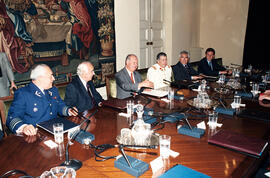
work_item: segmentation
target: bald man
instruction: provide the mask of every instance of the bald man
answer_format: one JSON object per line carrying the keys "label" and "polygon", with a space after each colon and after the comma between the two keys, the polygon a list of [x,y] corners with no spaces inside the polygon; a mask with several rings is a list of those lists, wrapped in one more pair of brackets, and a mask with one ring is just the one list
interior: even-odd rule
{"label": "bald man", "polygon": [[101,106],[101,103],[103,100],[102,96],[98,93],[94,86],[92,79],[95,74],[93,65],[89,62],[87,61],[83,61],[85,62],[80,63],[77,68],[77,76],[74,77],[71,83],[67,86],[65,94],[65,98],[64,100],[67,106],[73,107],[75,106],[78,110],[80,112],[91,109],[98,106]]}
{"label": "bald man", "polygon": [[9,110],[7,120],[7,125],[12,132],[17,133],[23,133],[26,135],[31,136],[36,135],[37,131],[35,127],[37,123],[43,122],[52,119],[57,118],[57,114],[64,116],[76,115],[71,108],[67,107],[59,95],[57,88],[52,86],[52,84],[55,79],[51,70],[46,64],[40,64],[33,68],[29,77],[33,80],[30,84],[15,91],[14,95],[14,99]]}

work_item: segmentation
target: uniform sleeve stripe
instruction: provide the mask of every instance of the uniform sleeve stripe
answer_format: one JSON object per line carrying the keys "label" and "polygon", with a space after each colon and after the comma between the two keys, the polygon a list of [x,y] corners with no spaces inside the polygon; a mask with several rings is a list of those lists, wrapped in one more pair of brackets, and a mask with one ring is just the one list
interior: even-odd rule
{"label": "uniform sleeve stripe", "polygon": [[64,107],[63,108],[62,113],[64,116],[68,116],[69,115],[68,112],[68,108],[70,108],[66,106]]}
{"label": "uniform sleeve stripe", "polygon": [[13,130],[17,124],[22,122],[22,120],[18,118],[13,118],[15,119],[12,119],[9,125],[10,125],[10,129]]}

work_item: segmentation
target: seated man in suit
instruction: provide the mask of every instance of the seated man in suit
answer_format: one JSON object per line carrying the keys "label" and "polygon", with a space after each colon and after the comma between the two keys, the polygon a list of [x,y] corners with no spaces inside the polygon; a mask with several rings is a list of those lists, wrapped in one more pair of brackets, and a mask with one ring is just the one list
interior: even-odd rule
{"label": "seated man in suit", "polygon": [[143,81],[142,80],[140,75],[136,70],[138,66],[138,61],[137,56],[133,54],[129,54],[126,58],[125,63],[125,67],[115,74],[116,81],[117,87],[117,98],[122,99],[130,97],[132,92],[140,91],[138,90],[142,87],[149,87],[153,88],[153,83],[147,80]]}
{"label": "seated man in suit", "polygon": [[226,74],[231,72],[229,71],[227,71],[224,67],[220,65],[215,61],[213,60],[215,57],[215,50],[212,48],[208,48],[205,52],[205,57],[200,61],[198,71],[203,74],[209,76],[218,76],[220,74]]}
{"label": "seated man in suit", "polygon": [[40,64],[33,68],[30,75],[32,82],[26,86],[19,89],[15,91],[14,95],[14,99],[9,110],[6,124],[13,133],[23,133],[28,136],[36,135],[37,129],[35,128],[36,124],[45,121],[52,119],[57,118],[57,114],[64,115],[62,116],[76,115],[71,108],[67,107],[59,95],[57,88],[52,86],[52,84],[55,79],[51,70],[46,64]]}
{"label": "seated man in suit", "polygon": [[195,80],[203,78],[201,77],[203,76],[199,76],[197,72],[190,66],[189,61],[189,53],[186,51],[181,51],[180,53],[179,62],[172,68],[173,70],[174,77],[175,81],[190,80]]}
{"label": "seated man in suit", "polygon": [[101,103],[103,100],[102,96],[97,92],[93,83],[92,79],[95,74],[93,65],[89,62],[85,61],[85,62],[80,63],[77,68],[77,76],[74,77],[72,81],[66,88],[65,96],[64,100],[67,106],[74,107],[74,106],[77,108],[79,112],[82,112],[86,110],[89,110],[97,106],[101,106]]}
{"label": "seated man in suit", "polygon": [[171,81],[171,77],[172,71],[171,66],[168,66],[167,63],[167,57],[166,53],[162,52],[160,52],[157,56],[157,63],[153,65],[153,66],[148,69],[147,75],[147,79],[152,82],[153,82],[154,86],[154,89],[161,88],[167,86],[169,86],[168,85],[164,83],[164,79],[168,81]]}

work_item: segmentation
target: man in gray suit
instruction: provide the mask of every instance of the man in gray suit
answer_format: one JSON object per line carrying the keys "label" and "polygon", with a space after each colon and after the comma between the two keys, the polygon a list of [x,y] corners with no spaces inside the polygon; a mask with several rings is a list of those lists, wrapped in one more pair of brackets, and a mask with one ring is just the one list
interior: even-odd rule
{"label": "man in gray suit", "polygon": [[5,53],[0,52],[0,97],[10,96],[9,90],[13,88],[17,88],[14,82],[14,77],[11,66],[9,62]]}
{"label": "man in gray suit", "polygon": [[148,80],[142,81],[140,74],[136,71],[136,70],[138,66],[138,60],[137,56],[133,54],[129,54],[126,58],[125,63],[125,67],[118,72],[117,72],[115,76],[116,80],[117,88],[117,98],[122,99],[130,97],[132,92],[135,92],[139,91],[141,87],[148,87],[153,88],[153,83]]}

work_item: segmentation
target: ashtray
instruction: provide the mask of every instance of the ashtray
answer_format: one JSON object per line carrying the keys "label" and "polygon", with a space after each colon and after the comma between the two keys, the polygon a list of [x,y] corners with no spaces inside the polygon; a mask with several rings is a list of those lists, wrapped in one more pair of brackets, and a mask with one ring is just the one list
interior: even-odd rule
{"label": "ashtray", "polygon": [[211,100],[210,104],[200,105],[202,106],[195,105],[193,99],[191,99],[187,101],[188,104],[196,108],[201,109],[210,109],[214,107],[216,107],[220,104],[215,100]]}
{"label": "ashtray", "polygon": [[69,168],[64,166],[60,166],[52,168],[51,167],[50,171],[46,171],[41,174],[40,178],[75,178],[76,176],[76,172],[73,168]]}

